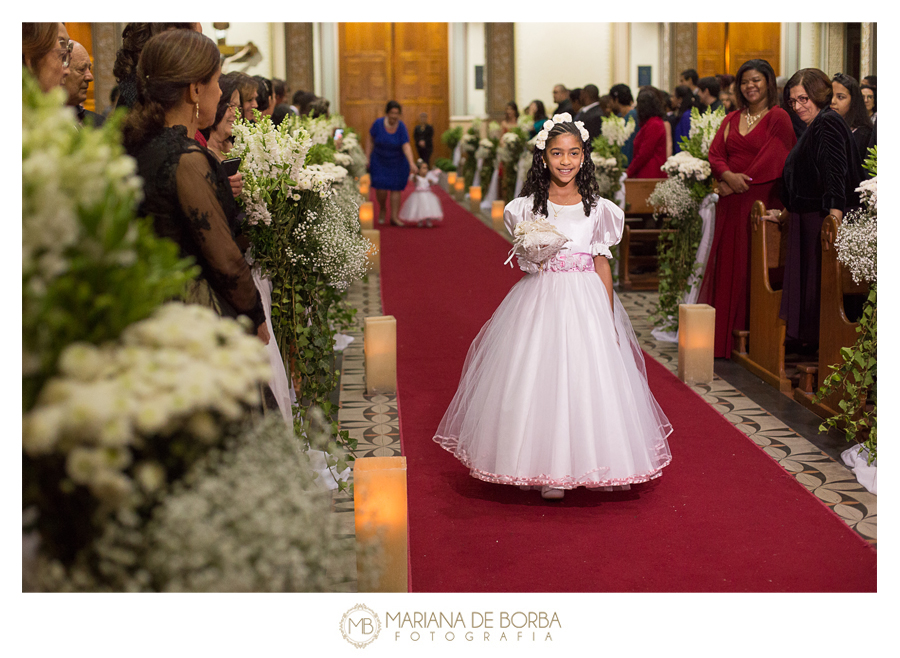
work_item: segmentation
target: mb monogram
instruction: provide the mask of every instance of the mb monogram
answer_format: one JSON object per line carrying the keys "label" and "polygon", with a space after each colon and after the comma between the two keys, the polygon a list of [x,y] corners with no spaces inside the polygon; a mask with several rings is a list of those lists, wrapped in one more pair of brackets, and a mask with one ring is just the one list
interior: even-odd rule
{"label": "mb monogram", "polygon": [[381,630],[381,621],[376,613],[363,604],[357,604],[343,615],[340,624],[341,633],[346,640],[358,648],[363,648],[375,640]]}

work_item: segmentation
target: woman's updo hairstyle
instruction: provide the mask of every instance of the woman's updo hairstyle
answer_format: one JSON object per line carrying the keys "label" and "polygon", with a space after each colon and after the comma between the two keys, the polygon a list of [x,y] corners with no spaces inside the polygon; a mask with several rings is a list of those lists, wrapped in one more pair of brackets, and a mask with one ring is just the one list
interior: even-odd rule
{"label": "woman's updo hairstyle", "polygon": [[533,194],[534,200],[532,211],[535,215],[548,216],[547,204],[551,177],[544,155],[558,136],[565,134],[573,134],[582,143],[583,155],[583,164],[576,175],[575,181],[582,200],[585,216],[589,216],[592,207],[600,195],[599,186],[595,177],[595,169],[591,156],[591,140],[583,141],[578,126],[573,122],[555,123],[548,133],[544,149],[534,147],[532,164],[520,194],[523,198]]}
{"label": "woman's updo hairstyle", "polygon": [[395,100],[389,100],[386,105],[385,114],[388,114],[392,109],[396,109],[402,113],[402,108],[400,103]]}
{"label": "woman's updo hairstyle", "polygon": [[125,27],[122,34],[122,46],[117,53],[113,68],[113,74],[117,81],[121,82],[135,72],[138,64],[139,58],[143,48],[150,38],[166,31],[176,29],[193,30],[193,24],[186,22],[161,22],[157,23],[128,23]]}
{"label": "woman's updo hairstyle", "polygon": [[205,35],[189,30],[171,30],[152,37],[144,46],[137,67],[138,94],[136,104],[123,124],[123,142],[129,150],[147,139],[165,126],[165,113],[184,99],[184,90],[194,83],[208,83],[220,67],[220,53],[215,43]]}

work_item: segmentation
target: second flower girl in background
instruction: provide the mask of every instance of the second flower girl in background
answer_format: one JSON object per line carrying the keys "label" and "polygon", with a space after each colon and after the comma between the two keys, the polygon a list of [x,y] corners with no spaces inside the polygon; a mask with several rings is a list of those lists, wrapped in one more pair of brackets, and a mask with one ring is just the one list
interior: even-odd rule
{"label": "second flower girl in background", "polygon": [[411,193],[402,206],[399,213],[399,220],[405,225],[410,225],[432,227],[434,223],[442,221],[443,217],[441,201],[431,189],[431,185],[439,183],[441,169],[436,169],[429,171],[427,163],[420,158],[417,162],[418,168],[417,174],[411,176],[415,181],[415,190]]}

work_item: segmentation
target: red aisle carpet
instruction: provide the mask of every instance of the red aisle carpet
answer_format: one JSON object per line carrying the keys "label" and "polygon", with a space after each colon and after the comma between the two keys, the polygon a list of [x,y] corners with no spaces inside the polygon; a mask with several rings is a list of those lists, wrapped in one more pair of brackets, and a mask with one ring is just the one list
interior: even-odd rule
{"label": "red aisle carpet", "polygon": [[562,502],[542,501],[538,492],[478,481],[451,455],[432,441],[433,433],[453,395],[470,342],[522,272],[502,266],[510,246],[440,191],[446,215],[442,226],[431,229],[386,227],[382,234],[382,294],[385,313],[396,316],[398,328],[398,394],[403,451],[408,461],[411,590],[422,592],[840,592],[876,591],[876,552],[755,445],[652,358],[646,358],[651,388],[674,426],[669,440],[674,460],[659,479],[622,492],[569,491]]}

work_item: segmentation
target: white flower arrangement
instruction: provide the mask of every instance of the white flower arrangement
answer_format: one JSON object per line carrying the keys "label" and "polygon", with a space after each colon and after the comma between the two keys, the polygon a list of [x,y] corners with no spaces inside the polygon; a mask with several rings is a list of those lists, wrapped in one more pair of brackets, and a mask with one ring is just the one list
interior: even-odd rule
{"label": "white flower arrangement", "polygon": [[709,148],[725,116],[725,110],[723,106],[714,111],[707,111],[701,114],[696,107],[691,109],[691,119],[688,139],[694,145],[690,150],[696,157],[708,158]]}
{"label": "white flower arrangement", "polygon": [[493,157],[495,150],[495,144],[491,139],[483,138],[478,141],[478,148],[476,149],[474,157],[477,159],[484,159]]}
{"label": "white flower arrangement", "polygon": [[503,134],[499,140],[497,148],[497,156],[500,161],[507,164],[516,160],[524,144],[517,132],[511,131]]}
{"label": "white flower arrangement", "polygon": [[519,116],[517,123],[518,127],[524,131],[526,135],[529,135],[534,128],[535,121],[532,115],[524,113]]}
{"label": "white flower arrangement", "polygon": [[656,184],[654,190],[648,198],[648,202],[653,205],[657,212],[676,218],[683,218],[694,212],[697,206],[697,202],[693,198],[690,191],[679,178],[670,178]]}
{"label": "white flower arrangement", "polygon": [[503,129],[499,123],[495,121],[490,121],[488,125],[487,132],[488,138],[492,140],[498,140],[502,134]]}
{"label": "white flower arrangement", "polygon": [[860,195],[862,207],[847,213],[839,227],[835,241],[838,260],[849,269],[854,281],[858,283],[877,283],[877,176],[862,182],[856,190]]}
{"label": "white flower arrangement", "polygon": [[635,131],[636,124],[633,118],[629,117],[627,121],[623,118],[611,113],[611,115],[602,119],[601,134],[606,141],[611,145],[622,147]]}
{"label": "white flower arrangement", "polygon": [[[40,557],[35,582],[42,591],[211,592],[328,592],[339,586],[334,575],[340,572],[339,562],[349,547],[340,537],[337,517],[331,511],[331,495],[316,485],[316,474],[300,443],[278,416],[270,415],[203,455],[180,480],[165,489],[147,521],[128,508],[121,510],[105,524],[102,534],[67,568],[57,561]],[[321,412],[314,408],[310,448],[321,449],[333,439]],[[377,550],[362,556],[370,567],[377,567]]]}
{"label": "white flower arrangement", "polygon": [[210,308],[173,302],[162,306],[149,318],[128,326],[118,341],[97,347],[86,343],[69,344],[60,357],[58,375],[43,388],[34,409],[23,417],[23,450],[32,457],[55,454],[65,457],[67,474],[75,484],[86,486],[96,498],[113,507],[127,503],[136,484],[145,488],[158,479],[160,463],[148,462],[131,477],[124,472],[133,462],[133,455],[156,437],[186,434],[201,442],[214,443],[220,438],[222,424],[240,419],[248,405],[260,404],[260,385],[268,382],[272,371],[264,347],[256,337],[247,334],[240,322],[220,317]]}
{"label": "white flower arrangement", "polygon": [[599,172],[612,172],[618,170],[618,161],[613,157],[604,157],[603,155],[596,152],[591,152],[591,159],[595,167],[595,170]]}
{"label": "white flower arrangement", "polygon": [[468,153],[474,153],[478,147],[480,140],[477,134],[467,133],[462,136],[461,145],[462,150]]}
{"label": "white flower arrangement", "polygon": [[671,177],[673,176],[685,181],[705,182],[711,175],[711,168],[709,162],[706,160],[698,158],[685,151],[680,152],[668,158],[661,169]]}

